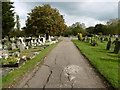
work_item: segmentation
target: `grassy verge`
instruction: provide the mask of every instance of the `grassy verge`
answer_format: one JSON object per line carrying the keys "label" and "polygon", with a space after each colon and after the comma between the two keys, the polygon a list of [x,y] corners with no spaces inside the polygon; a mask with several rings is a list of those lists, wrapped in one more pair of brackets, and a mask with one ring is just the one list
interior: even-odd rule
{"label": "grassy verge", "polygon": [[16,68],[13,72],[10,73],[5,76],[2,77],[2,86],[3,88],[7,87],[11,84],[17,83],[18,82],[20,77],[21,77],[26,73],[33,69],[37,63],[41,61],[55,46],[57,43],[55,44],[53,44],[49,46],[45,49],[41,50],[41,52],[37,55],[36,56],[36,57],[31,60],[27,61],[26,64],[25,64],[21,67],[20,68]]}
{"label": "grassy verge", "polygon": [[119,83],[118,82],[118,78],[119,80],[118,75],[118,67],[119,69],[118,65],[120,62],[120,60],[118,60],[118,54],[111,53],[113,52],[113,47],[115,46],[112,46],[112,49],[109,51],[105,50],[107,42],[101,43],[98,44],[100,45],[96,47],[92,46],[88,43],[82,42],[83,41],[73,40],[73,41],[77,47],[78,47],[82,54],[84,54],[90,61],[93,65],[109,82],[110,83],[111,83],[113,87],[118,88]]}

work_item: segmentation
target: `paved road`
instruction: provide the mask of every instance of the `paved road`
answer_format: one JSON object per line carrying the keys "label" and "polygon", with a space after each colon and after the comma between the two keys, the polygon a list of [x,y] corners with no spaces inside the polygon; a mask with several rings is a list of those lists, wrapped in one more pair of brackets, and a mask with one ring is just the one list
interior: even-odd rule
{"label": "paved road", "polygon": [[42,65],[38,66],[37,69],[34,70],[32,75],[27,76],[17,87],[22,88],[105,88],[105,86],[102,79],[94,72],[94,70],[80,53],[73,43],[68,39],[64,39],[66,40],[61,41],[49,54],[45,59]]}

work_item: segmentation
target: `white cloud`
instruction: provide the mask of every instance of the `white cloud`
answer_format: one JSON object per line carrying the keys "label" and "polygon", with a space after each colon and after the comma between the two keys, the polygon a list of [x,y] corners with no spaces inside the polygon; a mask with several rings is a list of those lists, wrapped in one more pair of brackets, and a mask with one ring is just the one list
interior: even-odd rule
{"label": "white cloud", "polygon": [[69,26],[76,22],[84,23],[86,27],[93,26],[95,26],[97,24],[106,24],[106,21],[104,20],[100,20],[90,17],[84,16],[80,16],[76,15],[78,16],[67,14],[64,10],[63,12],[60,8],[59,11],[64,17],[66,24]]}
{"label": "white cloud", "polygon": [[20,19],[20,23],[23,28],[25,25],[25,19]]}
{"label": "white cloud", "polygon": [[75,16],[65,15],[65,21],[68,23],[65,23],[69,26],[76,22],[85,23],[85,25],[86,27],[93,26],[97,24],[101,24],[99,23],[104,24],[106,24],[106,21],[102,21],[89,17],[84,16],[82,17]]}

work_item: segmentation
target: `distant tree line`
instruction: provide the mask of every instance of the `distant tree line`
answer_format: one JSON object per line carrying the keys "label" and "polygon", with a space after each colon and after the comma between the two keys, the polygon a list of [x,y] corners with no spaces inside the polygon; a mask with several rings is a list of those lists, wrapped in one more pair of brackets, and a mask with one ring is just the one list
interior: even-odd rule
{"label": "distant tree line", "polygon": [[93,27],[94,26],[91,26],[87,28],[86,27],[86,31],[87,31],[89,35],[92,34],[98,34],[102,35],[100,34],[105,35],[110,35],[108,34],[113,35],[120,35],[120,30],[119,26],[120,28],[120,23],[119,19],[109,19],[111,20],[107,21],[106,25],[101,24],[97,24]]}
{"label": "distant tree line", "polygon": [[120,20],[118,19],[109,19],[111,20],[107,21],[106,25],[102,24],[96,24],[95,26],[91,26],[87,28],[83,28],[85,27],[85,25],[80,23],[81,22],[76,22],[76,23],[68,27],[67,28],[64,33],[64,36],[72,36],[70,35],[76,36],[78,32],[79,33],[82,33],[84,35],[90,35],[94,34],[103,35],[120,35]]}

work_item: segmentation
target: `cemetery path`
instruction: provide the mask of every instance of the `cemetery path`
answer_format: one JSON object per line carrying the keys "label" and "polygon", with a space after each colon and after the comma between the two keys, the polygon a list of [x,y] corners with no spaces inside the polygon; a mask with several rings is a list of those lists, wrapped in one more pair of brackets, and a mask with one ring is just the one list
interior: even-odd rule
{"label": "cemetery path", "polygon": [[84,57],[82,55],[73,43],[68,39],[64,39],[48,54],[43,63],[43,64],[38,67],[37,68],[32,75],[30,75],[26,78],[24,79],[27,79],[17,86],[19,88],[104,88],[106,87],[102,80],[99,76],[94,70]]}

